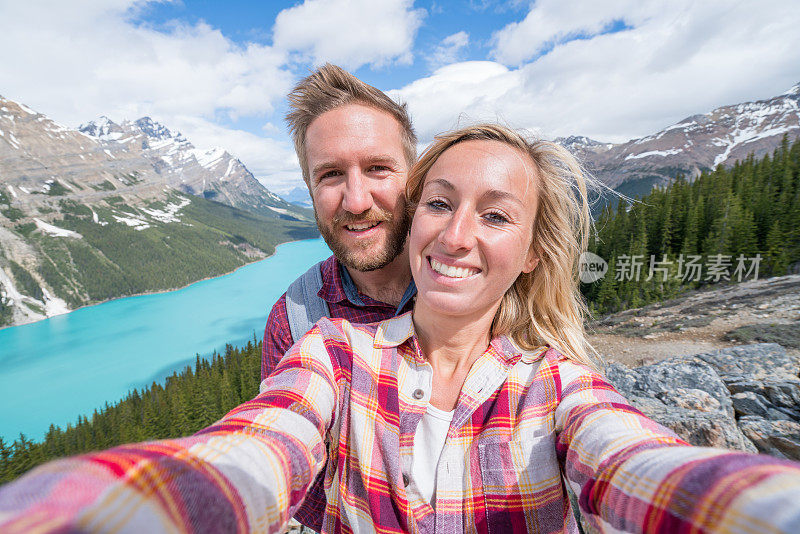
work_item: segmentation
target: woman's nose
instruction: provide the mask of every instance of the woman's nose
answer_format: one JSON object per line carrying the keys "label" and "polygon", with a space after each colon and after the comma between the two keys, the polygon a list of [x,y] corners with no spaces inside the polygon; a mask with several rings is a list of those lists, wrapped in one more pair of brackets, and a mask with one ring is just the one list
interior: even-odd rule
{"label": "woman's nose", "polygon": [[362,176],[360,172],[356,172],[347,176],[342,201],[342,209],[354,214],[359,214],[368,210],[372,207],[373,203],[371,192],[368,185],[369,182]]}
{"label": "woman's nose", "polygon": [[454,251],[466,249],[470,249],[474,246],[475,240],[476,230],[473,219],[465,210],[457,210],[449,220],[440,235],[440,240],[448,251]]}

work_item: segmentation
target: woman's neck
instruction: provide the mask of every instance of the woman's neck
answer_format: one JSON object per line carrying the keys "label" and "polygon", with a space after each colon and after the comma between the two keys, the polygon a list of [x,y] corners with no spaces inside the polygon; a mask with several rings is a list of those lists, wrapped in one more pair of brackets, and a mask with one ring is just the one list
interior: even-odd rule
{"label": "woman's neck", "polygon": [[414,327],[421,350],[434,369],[435,374],[446,380],[458,376],[465,376],[474,362],[486,349],[491,339],[490,332],[497,306],[476,316],[450,316],[438,313],[426,306],[423,300],[417,299],[413,314]]}

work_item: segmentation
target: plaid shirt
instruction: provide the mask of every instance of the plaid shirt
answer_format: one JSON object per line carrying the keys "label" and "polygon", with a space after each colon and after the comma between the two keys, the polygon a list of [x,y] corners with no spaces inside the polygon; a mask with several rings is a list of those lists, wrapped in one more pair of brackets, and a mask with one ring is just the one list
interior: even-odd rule
{"label": "plaid shirt", "polygon": [[[334,256],[331,256],[322,263],[321,270],[323,285],[318,294],[328,305],[331,317],[345,319],[352,323],[371,323],[385,320],[410,310],[413,302],[412,298],[417,292],[412,280],[398,307],[375,300],[366,295],[360,294],[348,272]],[[284,293],[273,306],[268,317],[263,338],[261,376],[262,380],[272,373],[285,354],[294,343],[290,330],[286,307],[286,294]]]}
{"label": "plaid shirt", "polygon": [[[348,272],[334,256],[331,256],[320,265],[323,285],[318,294],[328,305],[331,317],[345,319],[353,323],[371,323],[381,321],[410,310],[413,303],[412,297],[416,294],[416,289],[412,281],[398,307],[375,300],[366,295],[360,294]],[[274,305],[267,320],[262,347],[262,357],[261,376],[262,380],[272,373],[285,354],[294,343],[289,326],[286,307],[286,294],[284,293]],[[326,506],[326,502],[322,479],[315,482],[309,490],[303,506],[297,511],[295,518],[303,524],[317,531],[321,528]]]}
{"label": "plaid shirt", "polygon": [[800,521],[800,467],[795,463],[752,454],[689,446],[633,408],[597,373],[572,363],[553,349],[522,353],[505,337],[496,338],[471,368],[462,389],[437,470],[435,503],[429,505],[404,475],[410,470],[414,431],[431,397],[432,369],[418,348],[410,313],[375,325],[360,326],[325,318],[286,355],[275,373],[263,382],[261,395],[229,412],[221,421],[192,437],[127,446],[51,463],[0,489],[0,531],[6,533],[60,530],[139,532],[277,532],[291,517],[317,473],[323,471],[328,502],[323,525],[324,532],[578,532],[561,476],[576,494],[582,512],[592,528],[605,532],[796,532]]}

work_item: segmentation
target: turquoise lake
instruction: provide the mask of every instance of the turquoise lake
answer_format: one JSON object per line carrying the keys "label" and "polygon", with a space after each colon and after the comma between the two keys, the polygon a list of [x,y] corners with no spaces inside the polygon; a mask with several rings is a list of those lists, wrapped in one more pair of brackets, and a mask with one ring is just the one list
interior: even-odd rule
{"label": "turquoise lake", "polygon": [[329,256],[330,252],[322,239],[281,244],[273,256],[241,268],[234,273],[196,283],[182,289],[164,293],[124,298],[85,308],[35,323],[0,330],[0,435],[8,444],[22,432],[29,438],[40,440],[51,424],[63,427],[69,422],[74,424],[79,414],[90,416],[94,409],[119,400],[131,389],[147,386],[194,362],[196,355],[207,356],[224,348],[226,344],[241,345],[255,337],[261,340],[269,310],[292,281],[314,263]]}

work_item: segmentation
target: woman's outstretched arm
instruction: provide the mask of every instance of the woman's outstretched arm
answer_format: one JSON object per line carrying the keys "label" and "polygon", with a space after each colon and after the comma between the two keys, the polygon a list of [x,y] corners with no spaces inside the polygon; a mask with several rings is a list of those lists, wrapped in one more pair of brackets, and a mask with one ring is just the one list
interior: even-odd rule
{"label": "woman's outstretched arm", "polygon": [[[264,381],[260,395],[234,409],[213,425],[190,437],[127,445],[45,464],[14,482],[0,488],[0,532],[212,532],[279,531],[301,503],[307,489],[326,461],[325,433],[337,415],[339,365],[327,354],[328,343],[317,326],[287,353],[276,373]],[[335,330],[328,322],[322,329]]]}
{"label": "woman's outstretched arm", "polygon": [[561,397],[556,413],[556,423],[559,434],[557,452],[569,485],[577,496],[581,513],[598,531],[649,532],[688,532],[795,533],[800,531],[800,464],[767,456],[711,448],[691,447],[634,408],[599,374],[561,359],[553,376]]}

